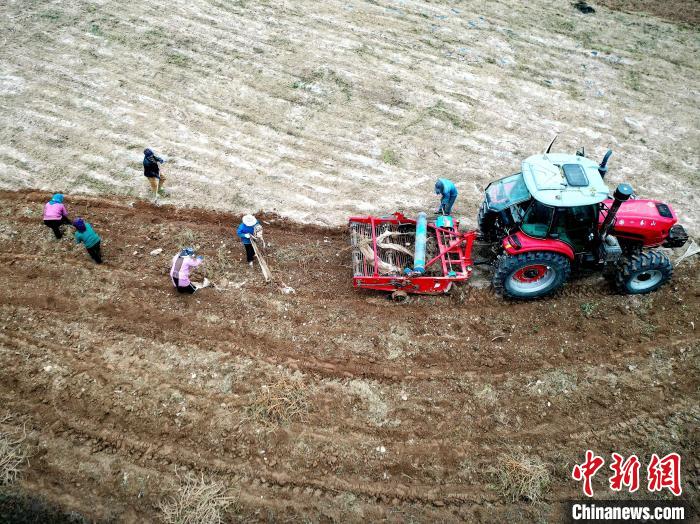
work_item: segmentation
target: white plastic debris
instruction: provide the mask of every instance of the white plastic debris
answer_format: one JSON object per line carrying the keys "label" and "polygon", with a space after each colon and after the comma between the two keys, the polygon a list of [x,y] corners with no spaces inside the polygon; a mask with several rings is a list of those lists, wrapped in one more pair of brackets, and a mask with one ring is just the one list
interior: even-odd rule
{"label": "white plastic debris", "polygon": [[630,117],[624,117],[624,122],[632,129],[636,131],[638,131],[642,130],[642,124],[638,121]]}
{"label": "white plastic debris", "polygon": [[162,253],[163,249],[162,248],[159,248],[152,250],[150,253],[151,256],[156,256]]}

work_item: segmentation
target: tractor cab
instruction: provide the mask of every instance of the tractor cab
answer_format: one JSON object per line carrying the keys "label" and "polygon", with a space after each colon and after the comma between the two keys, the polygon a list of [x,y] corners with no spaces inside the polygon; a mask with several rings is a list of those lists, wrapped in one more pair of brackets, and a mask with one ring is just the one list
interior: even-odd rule
{"label": "tractor cab", "polygon": [[600,164],[585,157],[583,153],[571,154],[550,153],[551,142],[545,153],[531,156],[521,163],[521,172],[488,184],[478,218],[480,239],[501,244],[493,283],[497,291],[512,298],[536,298],[553,292],[567,280],[571,270],[577,270],[585,266],[599,269],[613,275],[618,288],[627,293],[644,293],[652,291],[669,279],[672,271],[668,257],[660,251],[642,251],[654,247],[681,247],[688,238],[671,207],[662,202],[634,199],[632,187],[621,183],[612,196],[604,180],[612,150],[607,152]]}
{"label": "tractor cab", "polygon": [[532,198],[522,217],[520,228],[525,235],[537,239],[554,239],[569,245],[575,254],[587,252],[594,248],[593,243],[597,239],[599,204],[608,198],[609,190],[598,170],[598,164],[582,156],[562,154],[545,154],[530,157],[522,163],[522,174],[523,182]]}
{"label": "tractor cab", "polygon": [[[600,166],[589,159],[578,155],[556,154],[548,153],[529,157],[521,164],[521,172],[491,183],[485,190],[485,198],[479,218],[481,233],[503,233],[518,229],[525,235],[534,239],[554,239],[568,244],[576,254],[591,248],[591,233],[595,232],[599,214],[599,204],[608,198],[609,190],[599,171]],[[496,240],[495,235],[491,235],[491,240]]]}

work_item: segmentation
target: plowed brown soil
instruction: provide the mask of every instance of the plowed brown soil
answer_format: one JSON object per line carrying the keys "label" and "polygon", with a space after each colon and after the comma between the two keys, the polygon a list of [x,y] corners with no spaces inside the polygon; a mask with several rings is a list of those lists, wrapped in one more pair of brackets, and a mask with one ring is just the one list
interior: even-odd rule
{"label": "plowed brown soil", "polygon": [[[571,466],[590,448],[603,455],[636,453],[646,463],[651,453],[681,452],[684,496],[697,502],[699,394],[698,321],[700,287],[693,261],[680,265],[671,284],[649,297],[619,296],[595,277],[573,281],[559,297],[532,303],[508,303],[485,289],[457,289],[449,296],[417,298],[399,306],[380,294],[352,290],[345,230],[302,226],[271,216],[264,216],[271,270],[297,293],[285,295],[242,262],[242,248],[232,233],[239,217],[197,209],[158,207],[139,201],[77,197],[68,199],[69,212],[86,217],[103,237],[105,264],[97,267],[69,237],[55,242],[39,215],[48,194],[0,192],[0,246],[4,268],[0,280],[0,413],[11,416],[0,429],[28,434],[25,444],[32,456],[20,482],[21,490],[96,520],[135,522],[158,521],[158,503],[175,492],[179,480],[190,473],[224,481],[238,499],[229,517],[255,521],[272,520],[354,521],[559,520],[565,499],[580,496],[580,487],[570,479]],[[511,500],[498,486],[499,456],[516,452],[545,461],[553,480],[538,504]],[[207,259],[208,275],[218,286],[187,297],[174,294],[167,276],[170,258],[182,243],[194,241]],[[296,384],[303,408],[286,423],[260,416],[260,387],[277,385],[282,379]],[[595,490],[608,497],[605,475],[596,477]]]}
{"label": "plowed brown soil", "polygon": [[599,3],[613,10],[618,10],[633,13],[647,13],[651,15],[687,25],[697,27],[700,23],[700,6],[698,2],[694,0],[669,0],[661,2],[653,0],[601,0]]}

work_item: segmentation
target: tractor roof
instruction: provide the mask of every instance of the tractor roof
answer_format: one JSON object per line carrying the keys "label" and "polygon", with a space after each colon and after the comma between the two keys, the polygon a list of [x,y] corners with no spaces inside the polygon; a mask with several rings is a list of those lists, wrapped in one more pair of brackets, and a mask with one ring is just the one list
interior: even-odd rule
{"label": "tractor roof", "polygon": [[566,207],[596,204],[608,198],[609,190],[598,171],[598,164],[591,160],[581,156],[566,154],[549,153],[531,156],[522,162],[522,174],[527,188],[535,200],[551,206]]}

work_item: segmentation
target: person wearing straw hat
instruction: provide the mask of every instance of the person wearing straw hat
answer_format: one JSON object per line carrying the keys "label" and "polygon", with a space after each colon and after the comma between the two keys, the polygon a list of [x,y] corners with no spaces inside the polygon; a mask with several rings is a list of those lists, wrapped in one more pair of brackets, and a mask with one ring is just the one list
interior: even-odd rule
{"label": "person wearing straw hat", "polygon": [[247,214],[242,217],[242,222],[237,229],[237,235],[241,240],[246,252],[246,260],[252,268],[255,257],[254,249],[251,242],[251,238],[262,233],[262,227],[254,216],[250,214]]}

